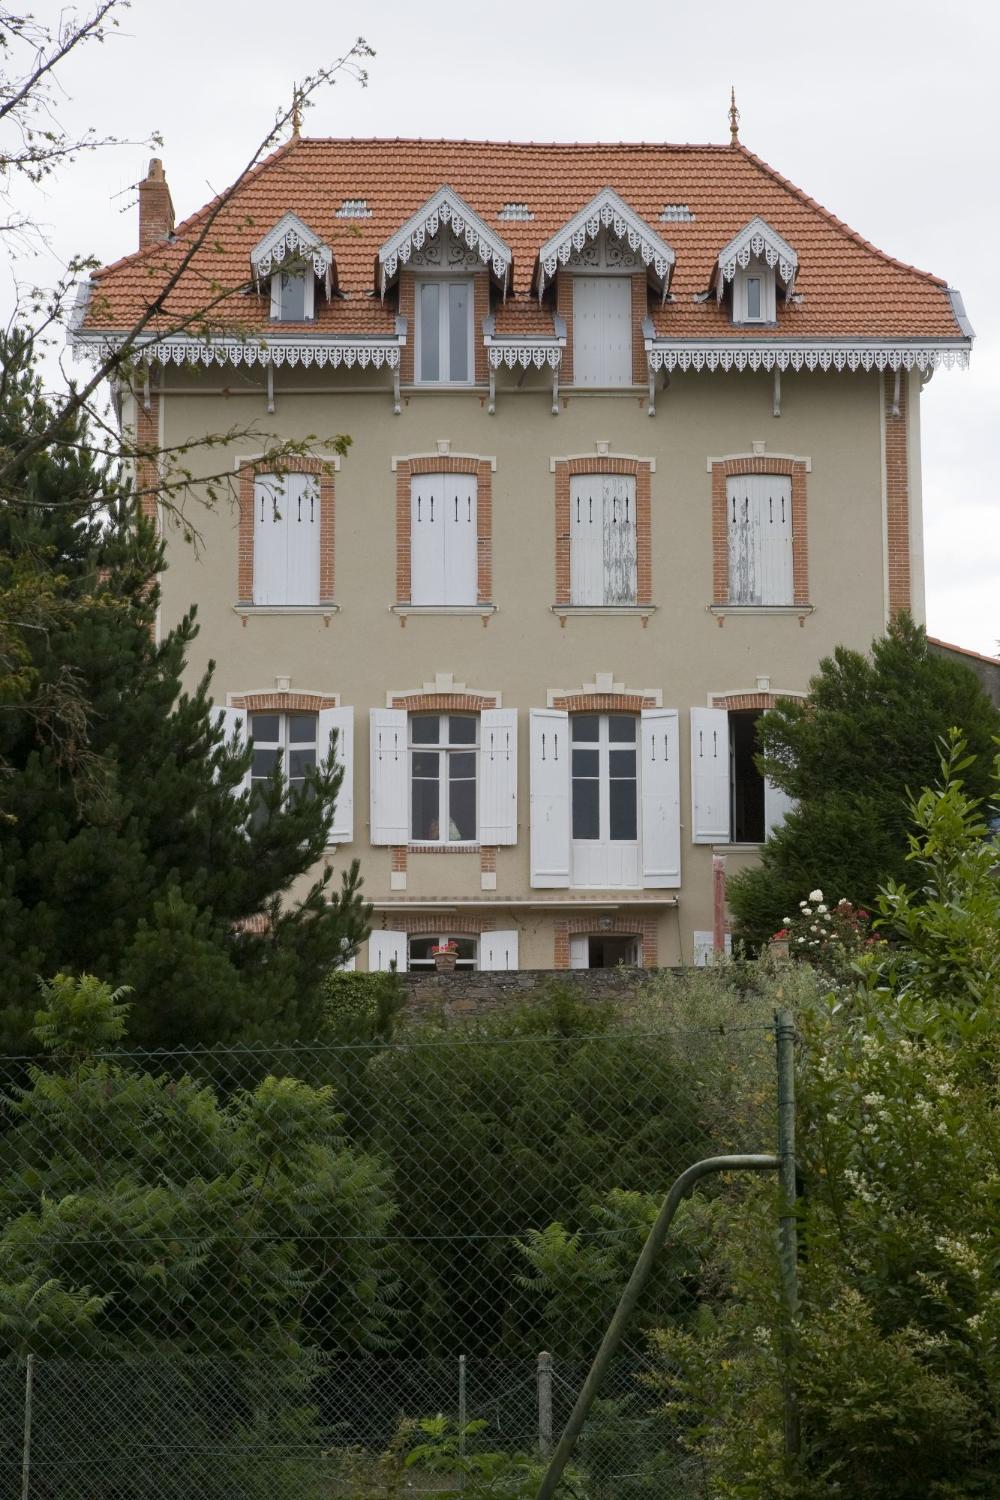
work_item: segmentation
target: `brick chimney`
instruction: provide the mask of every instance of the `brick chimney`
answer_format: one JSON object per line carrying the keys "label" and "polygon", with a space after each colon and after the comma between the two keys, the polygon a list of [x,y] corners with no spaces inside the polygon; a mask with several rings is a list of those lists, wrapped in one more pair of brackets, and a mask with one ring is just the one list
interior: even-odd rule
{"label": "brick chimney", "polygon": [[152,158],[149,163],[147,177],[139,183],[139,245],[141,249],[152,243],[165,240],[174,230],[174,209],[161,158]]}

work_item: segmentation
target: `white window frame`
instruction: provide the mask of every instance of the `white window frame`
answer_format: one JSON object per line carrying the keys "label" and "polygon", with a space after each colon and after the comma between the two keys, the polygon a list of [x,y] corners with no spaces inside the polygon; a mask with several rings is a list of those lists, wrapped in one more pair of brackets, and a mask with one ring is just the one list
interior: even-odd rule
{"label": "white window frame", "polygon": [[[475,304],[475,278],[471,276],[442,275],[436,276],[420,276],[415,279],[414,294],[414,384],[420,386],[452,386],[466,388],[475,385],[475,351],[474,342]],[[450,303],[446,288],[456,284],[464,285],[468,289],[469,307],[467,334],[468,379],[452,380],[450,373]],[[423,333],[421,307],[421,288],[430,284],[437,285],[441,290],[438,315],[439,322],[438,333],[439,373],[435,379],[423,378],[422,373]],[[448,375],[443,373],[447,361]]]}
{"label": "white window frame", "polygon": [[476,971],[480,968],[481,942],[479,936],[474,934],[446,932],[437,934],[424,931],[407,935],[406,950],[406,964],[407,972],[435,972],[435,963],[432,955],[428,960],[419,960],[415,963],[411,961],[411,945],[416,940],[425,941],[429,940],[437,946],[444,946],[448,941],[471,942],[473,946],[473,956],[471,960],[458,958],[455,967],[466,972]]}
{"label": "white window frame", "polygon": [[[443,711],[411,712],[407,717],[407,784],[409,819],[409,843],[419,846],[432,846],[441,845],[451,848],[478,848],[481,819],[479,803],[482,770],[480,762],[481,732],[481,715],[477,712]],[[452,838],[444,831],[450,829],[451,823],[449,802],[451,781],[449,770],[449,761],[452,754],[473,754],[475,763],[474,798],[476,829],[472,838]],[[413,758],[416,753],[437,754],[439,767],[437,783],[439,789],[438,838],[415,834],[413,827],[413,791],[414,779]],[[413,720],[436,717],[439,722],[439,736],[442,719],[450,722],[451,717],[469,718],[474,721],[476,728],[475,741],[453,744],[448,740],[431,743],[415,742],[413,738]]]}
{"label": "white window frame", "polygon": [[[253,742],[255,750],[278,750],[281,756],[281,769],[290,794],[292,790],[293,780],[290,774],[290,759],[292,751],[312,748],[315,756],[314,765],[318,769],[322,759],[319,744],[319,712],[314,710],[284,710],[257,709],[247,711],[247,735]],[[253,736],[253,719],[267,716],[279,718],[279,736],[277,740],[262,740]],[[290,740],[290,721],[292,717],[301,718],[310,717],[314,723],[314,733],[311,741]],[[252,762],[249,776],[251,793],[256,783],[264,783],[268,777],[255,775]],[[304,785],[304,778],[295,778],[295,782]]]}
{"label": "white window frame", "polygon": [[[592,714],[571,714],[569,723],[571,884],[575,889],[602,888],[640,889],[642,885],[642,740],[640,715],[632,713],[617,714],[612,710]],[[574,829],[574,798],[576,753],[596,750],[598,757],[598,833],[596,838],[579,838]],[[628,838],[611,838],[611,783],[613,779],[631,781],[635,789],[635,835]],[[623,869],[634,863],[635,878],[610,879],[594,880],[592,865],[611,864],[616,850]],[[634,777],[611,778],[611,754],[616,751],[632,752],[634,756]],[[611,740],[611,718],[627,718],[634,723],[635,734],[632,740]],[[581,719],[594,716],[598,719],[598,742],[578,739],[574,730]]]}
{"label": "white window frame", "polygon": [[[776,322],[776,281],[774,269],[759,261],[754,260],[745,268],[737,267],[733,281],[733,324],[766,325]],[[748,307],[748,282],[754,279],[760,280],[760,316],[750,317]]]}
{"label": "white window frame", "polygon": [[270,317],[273,322],[297,322],[301,320],[282,317],[282,278],[288,276],[304,279],[304,315],[302,321],[315,321],[315,275],[311,268],[303,267],[301,271],[277,270],[271,274],[271,296]]}

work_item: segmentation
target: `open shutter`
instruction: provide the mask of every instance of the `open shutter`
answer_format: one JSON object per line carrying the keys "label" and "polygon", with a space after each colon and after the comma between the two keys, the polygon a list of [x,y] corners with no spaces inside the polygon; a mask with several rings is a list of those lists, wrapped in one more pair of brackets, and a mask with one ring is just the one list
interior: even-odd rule
{"label": "open shutter", "polygon": [[260,605],[282,605],[287,603],[288,499],[285,488],[287,481],[272,475],[257,475],[254,485],[254,552],[253,603]]}
{"label": "open shutter", "polygon": [[570,597],[573,605],[604,605],[604,508],[602,475],[583,475],[572,478],[570,507],[570,564],[571,584]]}
{"label": "open shutter", "polygon": [[443,477],[443,590],[440,602],[450,605],[475,605],[478,593],[478,553],[477,480],[473,475],[454,474]]}
{"label": "open shutter", "polygon": [[[217,722],[221,725],[227,745],[236,737],[236,747],[239,751],[245,748],[247,740],[247,724],[248,716],[245,710],[239,710],[219,705],[214,711]],[[250,789],[250,775],[249,770],[243,781],[234,788],[234,794],[238,795]]]}
{"label": "open shutter", "polygon": [[773,783],[764,778],[764,835],[766,840],[778,828],[782,826],[788,813],[795,805],[794,800]]}
{"label": "open shutter", "polygon": [[633,476],[607,475],[603,477],[603,603],[607,605],[635,605],[637,596],[637,558],[635,508],[635,481]]}
{"label": "open shutter", "polygon": [[407,968],[407,934],[401,931],[373,930],[370,934],[368,942],[368,968],[370,972],[387,971],[394,965],[398,972],[405,972]]}
{"label": "open shutter", "polygon": [[285,602],[291,605],[317,605],[320,597],[320,501],[319,482],[316,474],[288,474],[284,481],[286,491],[284,505],[286,511],[287,567]]}
{"label": "open shutter", "polygon": [[674,888],[680,886],[680,794],[678,712],[672,709],[652,709],[641,712],[641,732],[642,754],[640,780],[643,874],[643,886],[647,888]]}
{"label": "open shutter", "polygon": [[488,971],[501,971],[518,969],[518,932],[513,930],[482,933],[480,944],[480,969]]}
{"label": "open shutter", "polygon": [[788,476],[758,475],[753,482],[756,499],[756,538],[758,550],[757,574],[760,598],[754,601],[766,605],[785,605],[793,603],[791,504],[791,482]]}
{"label": "open shutter", "polygon": [[322,759],[329,753],[332,734],[336,731],[335,756],[344,773],[337,798],[332,824],[328,837],[331,844],[352,843],[354,836],[353,799],[354,765],[353,745],[354,735],[354,712],[352,708],[320,709],[318,716],[318,756]]}
{"label": "open shutter", "polygon": [[570,771],[569,718],[567,711],[539,709],[530,713],[530,759],[531,887],[536,888],[561,888],[570,885]]}
{"label": "open shutter", "polygon": [[406,710],[388,709],[371,709],[370,716],[371,777],[370,840],[373,845],[398,845],[407,843],[409,834],[407,726]]}
{"label": "open shutter", "polygon": [[411,482],[411,587],[410,602],[416,605],[442,605],[445,601],[444,491],[442,475],[414,475]]}
{"label": "open shutter", "polygon": [[513,709],[482,710],[480,725],[479,839],[482,845],[511,845],[517,843],[517,711]]}
{"label": "open shutter", "polygon": [[730,839],[730,768],[728,714],[724,709],[692,708],[690,712],[691,728],[692,842],[697,843],[727,843]]}
{"label": "open shutter", "polygon": [[569,941],[570,959],[570,969],[586,969],[590,967],[589,956],[589,935],[585,934],[571,936]]}

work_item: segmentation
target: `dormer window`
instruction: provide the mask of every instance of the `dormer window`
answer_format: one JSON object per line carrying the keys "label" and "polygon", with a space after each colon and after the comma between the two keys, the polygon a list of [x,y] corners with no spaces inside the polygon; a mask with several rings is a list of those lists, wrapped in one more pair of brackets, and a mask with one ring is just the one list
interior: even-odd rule
{"label": "dormer window", "polygon": [[315,279],[311,269],[307,270],[292,270],[285,272],[275,272],[271,278],[271,319],[277,321],[297,323],[313,320],[315,314]]}
{"label": "dormer window", "polygon": [[272,320],[291,323],[309,322],[315,318],[316,287],[318,282],[328,298],[332,295],[335,280],[333,254],[297,215],[287,212],[251,253],[251,265],[254,281],[262,293],[270,283],[270,315]]}
{"label": "dormer window", "polygon": [[732,315],[734,323],[772,323],[776,321],[775,273],[765,265],[751,261],[746,269],[738,269],[733,280],[733,304]]}
{"label": "dormer window", "polygon": [[780,282],[785,302],[791,298],[798,267],[797,255],[793,247],[760,217],[755,217],[721,250],[716,263],[714,278],[717,300],[722,301],[727,287],[731,287],[731,311],[733,324],[774,324],[777,320],[777,289]]}
{"label": "dormer window", "polygon": [[428,277],[418,280],[416,288],[416,362],[417,380],[421,383],[466,384],[472,381],[473,361],[473,278],[451,279]]}

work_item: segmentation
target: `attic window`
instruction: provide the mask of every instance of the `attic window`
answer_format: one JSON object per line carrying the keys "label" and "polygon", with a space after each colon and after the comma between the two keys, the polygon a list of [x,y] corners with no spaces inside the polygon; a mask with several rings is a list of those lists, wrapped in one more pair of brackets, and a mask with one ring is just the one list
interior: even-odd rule
{"label": "attic window", "polygon": [[506,202],[498,214],[499,220],[516,221],[532,221],[534,216],[527,203],[519,202]]}
{"label": "attic window", "polygon": [[365,198],[345,198],[335,213],[335,217],[346,219],[359,219],[373,217],[373,212]]}
{"label": "attic window", "polygon": [[276,321],[299,323],[312,320],[315,315],[315,283],[313,273],[311,269],[273,273],[271,279],[271,318]]}
{"label": "attic window", "polygon": [[661,221],[668,222],[691,222],[695,221],[695,216],[687,204],[666,204],[660,216]]}

